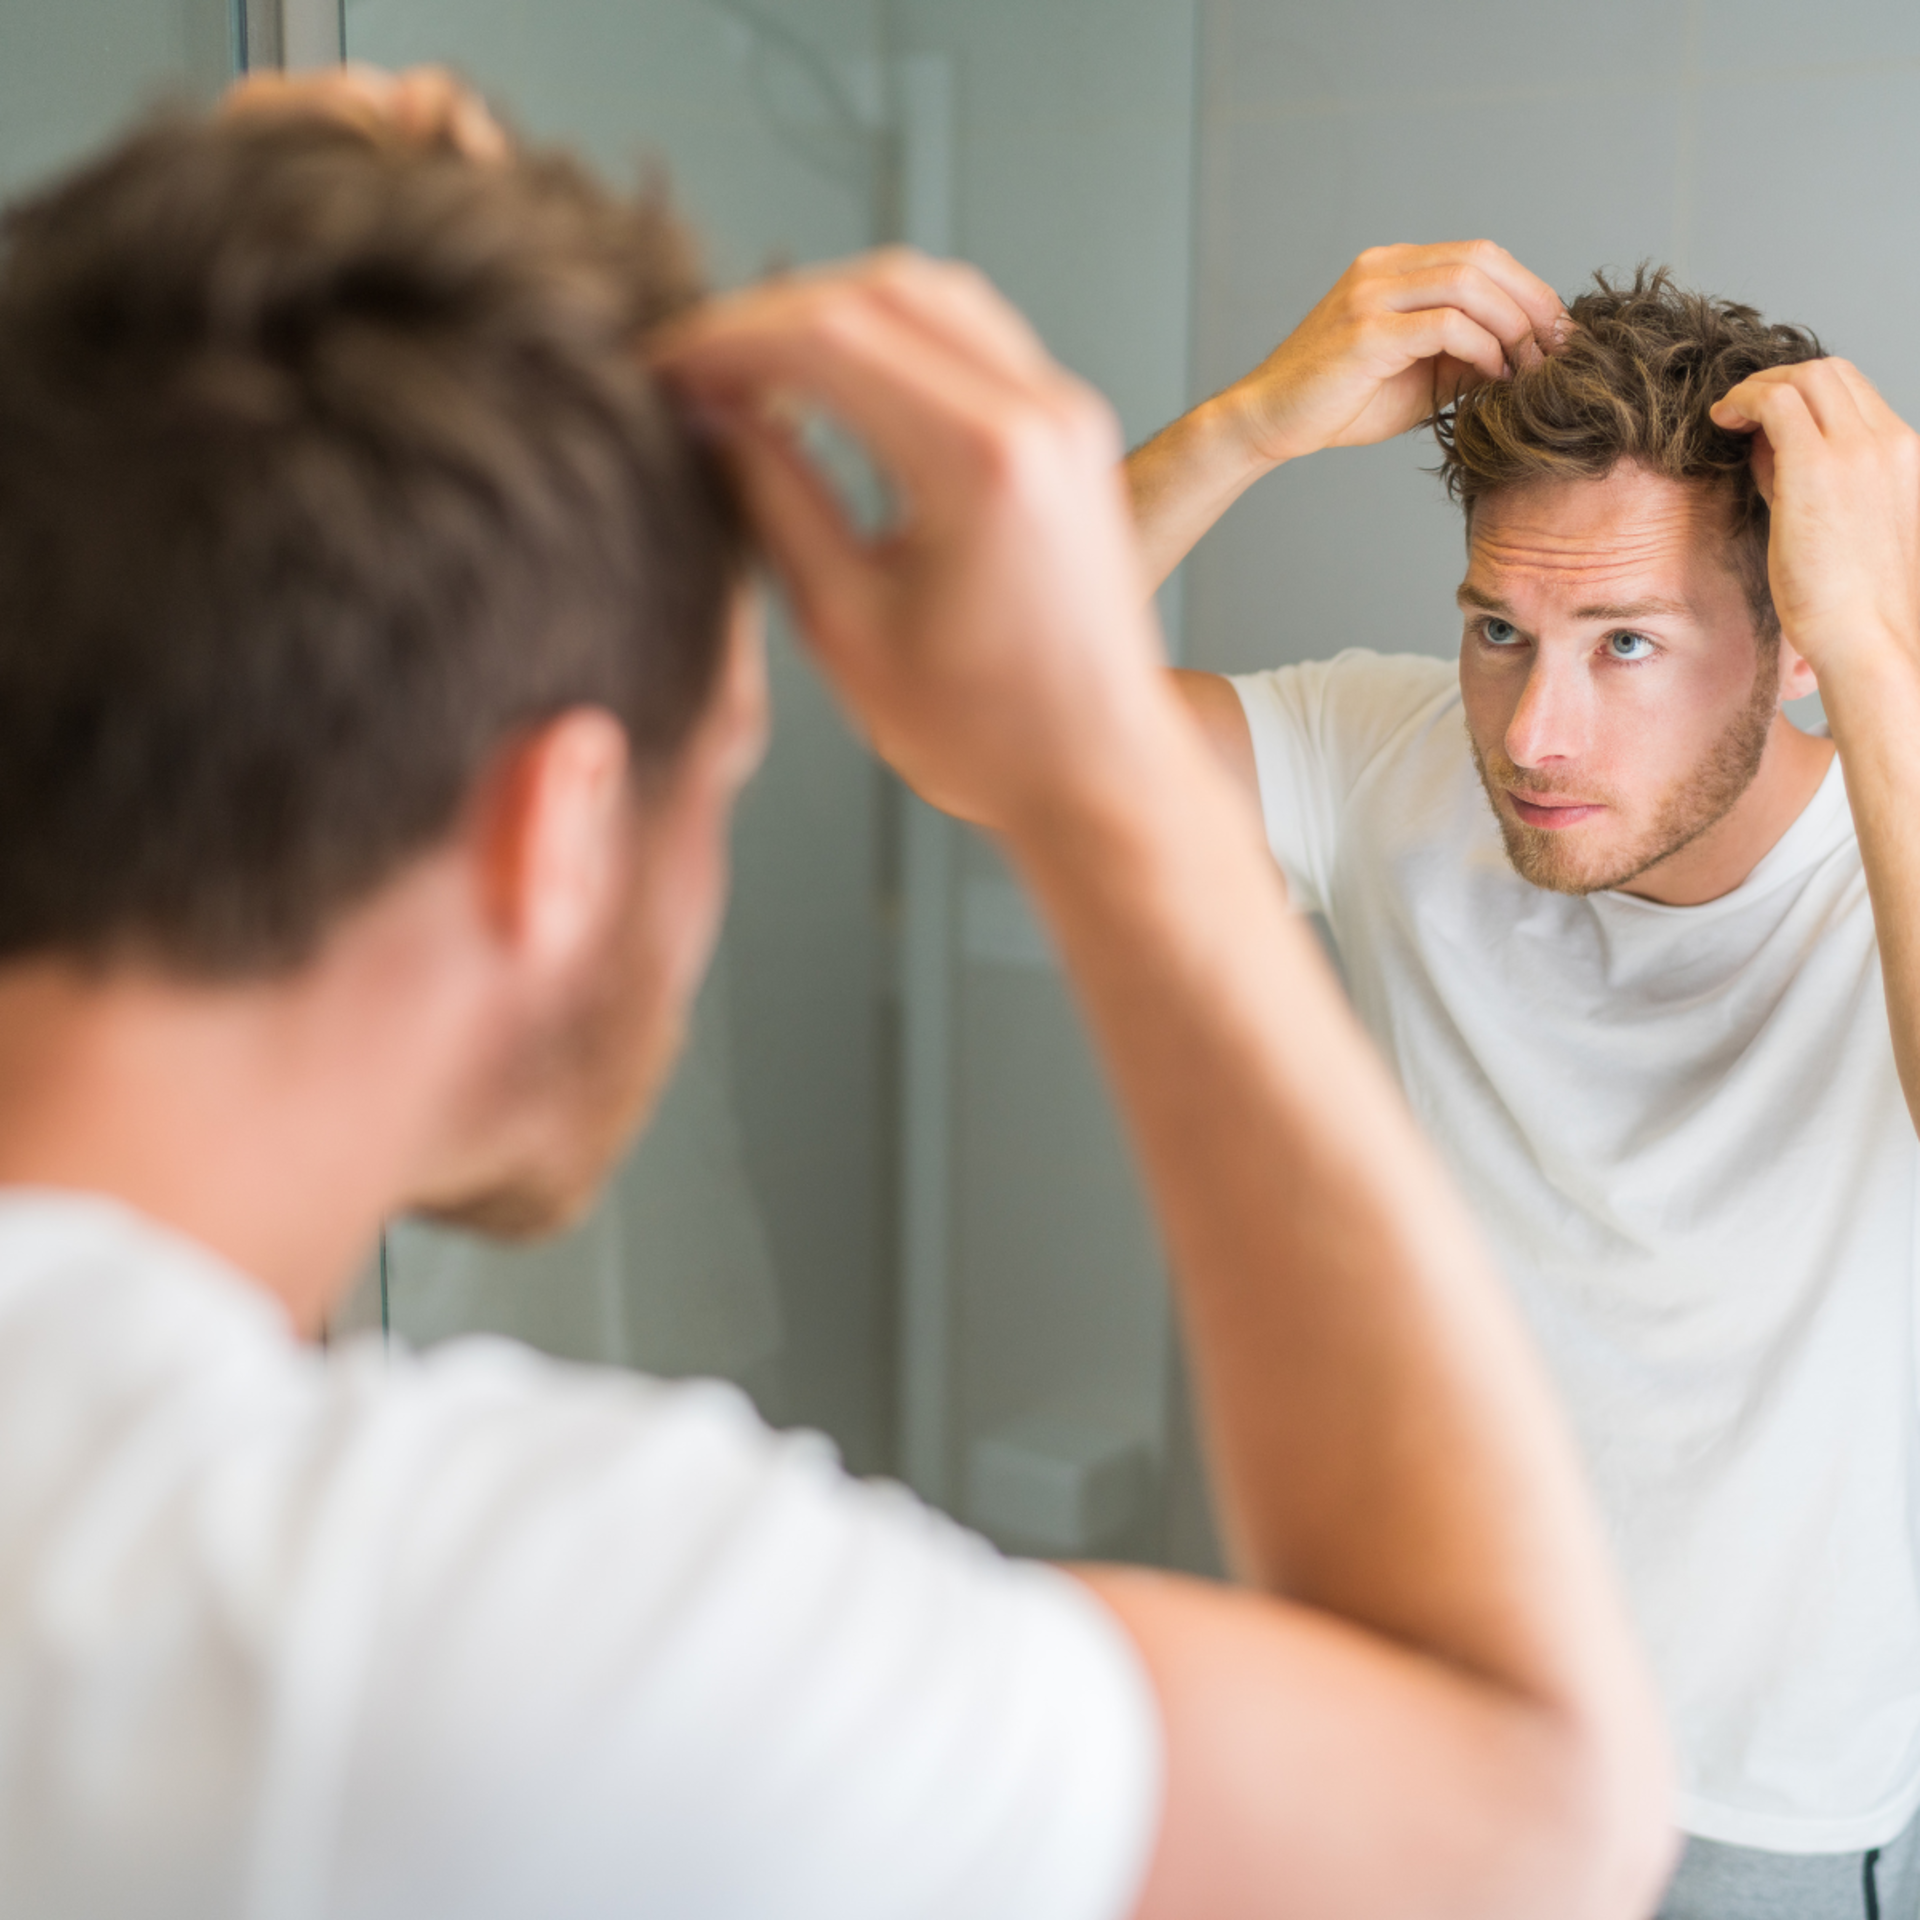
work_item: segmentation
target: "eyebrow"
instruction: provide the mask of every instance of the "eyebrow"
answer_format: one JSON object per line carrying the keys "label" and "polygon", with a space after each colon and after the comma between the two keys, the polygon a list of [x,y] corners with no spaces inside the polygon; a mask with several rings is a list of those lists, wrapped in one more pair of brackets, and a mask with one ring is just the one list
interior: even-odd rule
{"label": "eyebrow", "polygon": [[[1592,604],[1575,609],[1574,618],[1586,620],[1627,620],[1660,615],[1687,615],[1690,610],[1684,603],[1656,597],[1627,602]],[[1509,603],[1468,584],[1457,590],[1457,604],[1504,617],[1512,617],[1513,609]]]}
{"label": "eyebrow", "polygon": [[1690,609],[1682,602],[1654,597],[1623,603],[1589,605],[1575,610],[1575,618],[1603,620],[1630,620],[1644,617],[1667,615],[1686,615]]}
{"label": "eyebrow", "polygon": [[1506,616],[1512,614],[1512,607],[1508,603],[1468,584],[1463,584],[1456,593],[1456,603],[1463,607],[1470,606],[1486,612]]}

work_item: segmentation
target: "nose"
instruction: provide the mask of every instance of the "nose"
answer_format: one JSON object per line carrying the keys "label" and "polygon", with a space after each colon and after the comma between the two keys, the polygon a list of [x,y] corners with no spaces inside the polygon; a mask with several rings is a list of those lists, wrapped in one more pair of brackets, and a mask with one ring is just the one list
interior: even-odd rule
{"label": "nose", "polygon": [[1550,649],[1538,648],[1534,653],[1521,694],[1506,731],[1504,743],[1508,757],[1516,768],[1544,768],[1581,758],[1590,743],[1591,689],[1577,661],[1555,659]]}

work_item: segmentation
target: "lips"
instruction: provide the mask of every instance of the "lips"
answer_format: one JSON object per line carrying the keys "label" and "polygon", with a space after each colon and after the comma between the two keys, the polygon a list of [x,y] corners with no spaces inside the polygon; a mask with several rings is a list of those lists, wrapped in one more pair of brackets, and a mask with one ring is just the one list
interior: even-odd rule
{"label": "lips", "polygon": [[1528,800],[1509,788],[1507,796],[1522,824],[1549,831],[1564,830],[1595,817],[1606,810],[1602,805],[1557,799],[1547,800]]}

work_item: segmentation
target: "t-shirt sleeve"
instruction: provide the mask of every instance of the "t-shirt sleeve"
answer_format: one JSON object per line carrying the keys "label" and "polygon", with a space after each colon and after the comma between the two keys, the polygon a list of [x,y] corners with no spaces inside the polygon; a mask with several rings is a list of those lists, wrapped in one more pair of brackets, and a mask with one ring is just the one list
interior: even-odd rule
{"label": "t-shirt sleeve", "polygon": [[1287,878],[1295,904],[1307,912],[1327,913],[1348,800],[1368,766],[1412,715],[1451,692],[1456,680],[1452,663],[1423,656],[1386,656],[1355,648],[1330,659],[1231,677],[1251,734],[1263,818],[1270,848]]}
{"label": "t-shirt sleeve", "polygon": [[340,1846],[313,1845],[336,1863],[339,1910],[363,1916],[697,1914],[705,1920],[862,1920],[883,1915],[1006,1920],[1117,1920],[1132,1909],[1159,1824],[1161,1749],[1157,1706],[1134,1647],[1096,1598],[1061,1571],[1007,1559],[894,1486],[851,1480],[819,1437],[773,1435],[732,1388],[563,1370],[500,1342],[463,1342],[419,1363],[397,1396],[390,1376],[378,1394],[382,1485],[366,1489],[342,1580],[376,1566],[356,1609],[366,1641],[355,1698],[317,1700],[313,1753],[337,1752],[338,1790],[304,1799],[338,1807]]}

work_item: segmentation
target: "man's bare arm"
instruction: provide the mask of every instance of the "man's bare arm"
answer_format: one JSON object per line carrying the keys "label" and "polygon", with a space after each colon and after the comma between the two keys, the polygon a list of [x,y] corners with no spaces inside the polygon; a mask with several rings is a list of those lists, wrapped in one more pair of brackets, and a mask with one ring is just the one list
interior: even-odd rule
{"label": "man's bare arm", "polygon": [[1910,1113],[1920,1128],[1920,752],[1920,437],[1893,413],[1866,378],[1844,360],[1827,359],[1764,371],[1734,388],[1713,410],[1723,427],[1756,430],[1753,468],[1772,513],[1768,565],[1784,639],[1813,667],[1842,764],[1874,912],[1895,1057]]}
{"label": "man's bare arm", "polygon": [[1428,246],[1388,246],[1364,252],[1266,362],[1162,431],[1127,458],[1126,472],[1146,581],[1156,589],[1243,492],[1278,465],[1326,447],[1371,444],[1415,427],[1464,390],[1558,346],[1565,314],[1554,292],[1495,244],[1484,240]]}
{"label": "man's bare arm", "polygon": [[1249,819],[1192,737],[1116,765],[1113,811],[1009,835],[1015,858],[1048,912],[1131,1122],[1178,1279],[1224,1528],[1236,1568],[1276,1605],[1129,1572],[1088,1575],[1133,1631],[1159,1681],[1170,1738],[1172,1788],[1145,1917],[1248,1910],[1252,1888],[1285,1888],[1303,1915],[1627,1915],[1653,1895],[1664,1775],[1646,1692],[1627,1644],[1564,1436],[1466,1222],[1300,922],[1287,913]]}
{"label": "man's bare arm", "polygon": [[1176,669],[1170,672],[1171,683],[1199,728],[1223,771],[1227,773],[1235,788],[1253,803],[1257,814],[1260,797],[1251,731],[1237,694],[1224,676],[1204,672]]}
{"label": "man's bare arm", "polygon": [[[1254,1593],[1137,1572],[1085,1572],[1139,1644],[1163,1703],[1171,1782],[1142,1920],[1262,1913],[1641,1920],[1665,1861],[1665,1768],[1657,1726],[1565,1434],[1463,1214],[1279,888],[1251,815],[1161,672],[1103,407],[1048,362],[1024,327],[965,271],[895,257],[835,276],[793,279],[700,315],[661,346],[662,364],[724,422],[754,514],[824,669],[903,775],[932,800],[999,833],[1058,935],[1133,1130],[1177,1272],[1231,1544]],[[829,406],[888,468],[907,505],[884,543],[861,542],[787,435],[795,404]]]}

